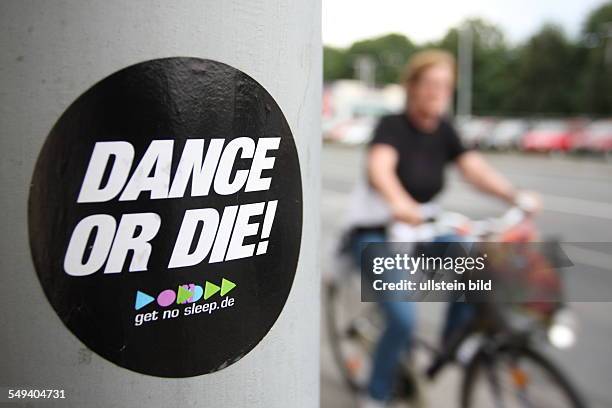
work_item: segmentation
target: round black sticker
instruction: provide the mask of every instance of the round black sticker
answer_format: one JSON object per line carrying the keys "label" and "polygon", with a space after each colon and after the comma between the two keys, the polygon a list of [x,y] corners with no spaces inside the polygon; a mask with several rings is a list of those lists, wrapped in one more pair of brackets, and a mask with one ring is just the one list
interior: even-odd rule
{"label": "round black sticker", "polygon": [[46,296],[65,325],[94,352],[123,367],[141,373],[164,377],[187,377],[213,372],[232,364],[254,348],[276,321],[288,297],[297,266],[302,226],[302,195],[300,169],[294,140],[284,115],[269,93],[249,75],[223,63],[195,58],[166,58],[139,63],[112,74],[84,93],[64,112],[49,134],[35,166],[29,197],[29,236],[35,267]]}

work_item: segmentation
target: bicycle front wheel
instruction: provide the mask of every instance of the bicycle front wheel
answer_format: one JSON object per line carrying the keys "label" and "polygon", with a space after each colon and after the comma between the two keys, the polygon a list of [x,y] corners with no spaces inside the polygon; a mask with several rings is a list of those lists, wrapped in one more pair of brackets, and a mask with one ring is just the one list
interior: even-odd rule
{"label": "bicycle front wheel", "polygon": [[561,370],[545,356],[536,350],[527,347],[501,349],[494,353],[479,352],[466,368],[462,390],[461,405],[464,408],[492,407],[497,408],[545,408],[582,408],[587,407],[571,382]]}

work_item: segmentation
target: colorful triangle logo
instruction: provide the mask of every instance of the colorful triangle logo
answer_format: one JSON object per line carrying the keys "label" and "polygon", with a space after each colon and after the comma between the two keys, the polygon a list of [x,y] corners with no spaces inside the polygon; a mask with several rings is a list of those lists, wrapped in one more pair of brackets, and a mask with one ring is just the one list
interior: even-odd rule
{"label": "colorful triangle logo", "polygon": [[182,304],[187,303],[188,300],[192,297],[194,293],[183,286],[182,285],[178,287],[177,302],[177,304]]}
{"label": "colorful triangle logo", "polygon": [[208,299],[218,292],[221,288],[218,286],[210,282],[206,281],[205,287],[204,290],[204,300]]}
{"label": "colorful triangle logo", "polygon": [[142,308],[155,300],[155,298],[147,294],[140,291],[137,291],[135,303],[135,310],[138,310]]}
{"label": "colorful triangle logo", "polygon": [[223,277],[221,284],[220,296],[224,296],[234,288],[236,287],[236,284],[224,278]]}

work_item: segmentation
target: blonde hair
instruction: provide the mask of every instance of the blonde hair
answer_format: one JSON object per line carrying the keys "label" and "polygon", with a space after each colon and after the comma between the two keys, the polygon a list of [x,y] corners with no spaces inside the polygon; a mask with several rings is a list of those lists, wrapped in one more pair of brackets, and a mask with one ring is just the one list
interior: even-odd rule
{"label": "blonde hair", "polygon": [[454,56],[449,52],[439,49],[428,49],[417,52],[411,56],[404,68],[401,79],[402,85],[410,85],[415,83],[419,80],[422,73],[431,67],[437,65],[448,65],[456,77],[456,64]]}

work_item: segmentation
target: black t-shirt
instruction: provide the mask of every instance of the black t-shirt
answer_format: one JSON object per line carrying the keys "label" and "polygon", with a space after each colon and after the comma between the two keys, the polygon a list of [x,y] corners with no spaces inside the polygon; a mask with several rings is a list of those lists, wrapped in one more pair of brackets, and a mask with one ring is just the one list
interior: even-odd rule
{"label": "black t-shirt", "polygon": [[399,155],[397,174],[404,188],[415,200],[421,203],[427,202],[440,192],[444,184],[444,169],[447,163],[455,161],[465,150],[456,131],[448,121],[442,120],[436,130],[430,133],[417,129],[405,113],[382,117],[375,130],[370,146],[376,144],[387,144],[396,149]]}

